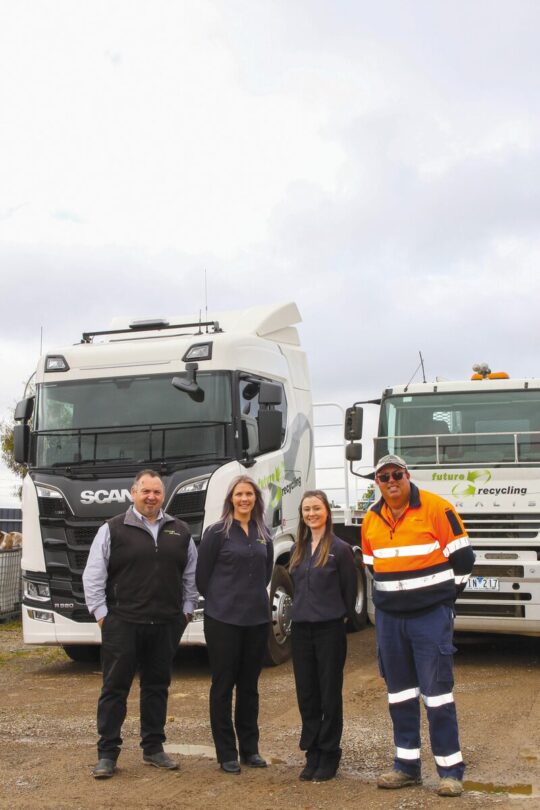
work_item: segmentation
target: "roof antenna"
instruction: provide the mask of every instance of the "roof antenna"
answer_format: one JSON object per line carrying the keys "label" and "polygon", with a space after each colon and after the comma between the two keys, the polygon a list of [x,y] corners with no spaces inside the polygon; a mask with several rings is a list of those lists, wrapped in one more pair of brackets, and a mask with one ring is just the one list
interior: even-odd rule
{"label": "roof antenna", "polygon": [[205,303],[205,312],[206,330],[207,335],[208,333],[208,317],[207,294],[207,271],[205,267],[204,272],[204,281]]}
{"label": "roof antenna", "polygon": [[419,349],[420,364],[421,362],[422,371],[423,383],[426,383],[426,379],[425,372],[423,357],[421,352]]}
{"label": "roof antenna", "polygon": [[404,389],[404,393],[408,392],[408,388],[415,376],[419,369],[422,368],[423,382],[426,382],[424,366],[423,358],[421,353],[419,350],[420,362],[415,369],[410,379],[406,385]]}

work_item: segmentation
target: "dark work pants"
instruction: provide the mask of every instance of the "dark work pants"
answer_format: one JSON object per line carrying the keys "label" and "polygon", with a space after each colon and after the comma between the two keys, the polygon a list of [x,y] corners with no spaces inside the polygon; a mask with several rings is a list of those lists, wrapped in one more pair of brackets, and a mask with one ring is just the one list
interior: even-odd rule
{"label": "dark work pants", "polygon": [[102,651],[103,685],[97,708],[98,746],[98,757],[117,760],[122,742],[121,728],[126,715],[128,695],[138,667],[140,678],[140,715],[141,745],[146,755],[163,751],[168,693],[171,677],[172,662],[185,626],[183,618],[163,624],[141,624],[128,622],[108,613],[102,626]]}
{"label": "dark work pants", "polygon": [[[258,753],[259,730],[258,725],[259,698],[258,683],[268,639],[268,623],[251,626],[239,626],[225,623],[204,615],[204,628],[212,676],[210,692],[210,718],[217,759],[221,763],[238,759],[238,751],[243,757]],[[232,694],[236,686],[234,726],[232,720]],[[235,729],[238,740],[238,749],[236,744]]]}
{"label": "dark work pants", "polygon": [[347,652],[346,629],[342,619],[321,622],[292,622],[292,654],[298,704],[302,720],[300,748],[308,752],[318,751],[327,754],[335,754],[339,751],[343,725],[343,710],[342,697],[343,671]]}
{"label": "dark work pants", "polygon": [[453,655],[455,651],[453,644],[453,609],[446,605],[439,605],[421,615],[409,617],[393,615],[376,610],[376,630],[380,670],[387,684],[390,714],[392,718],[396,751],[394,768],[416,777],[420,772],[420,696],[426,707],[431,745],[439,777],[463,778],[464,766],[460,748],[456,710],[453,695]]}

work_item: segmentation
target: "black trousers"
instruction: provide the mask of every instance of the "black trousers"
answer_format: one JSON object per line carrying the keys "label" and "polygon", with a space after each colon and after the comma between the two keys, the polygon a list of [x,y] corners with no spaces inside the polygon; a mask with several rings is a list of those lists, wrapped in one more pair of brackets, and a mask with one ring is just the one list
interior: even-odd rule
{"label": "black trousers", "polygon": [[298,704],[302,721],[300,748],[308,752],[338,753],[343,727],[343,704],[342,699],[343,671],[346,658],[347,648],[345,623],[340,619],[322,622],[292,622],[292,656]]}
{"label": "black trousers", "polygon": [[[237,755],[247,756],[258,752],[259,731],[258,726],[259,697],[258,690],[258,681],[262,666],[268,638],[268,623],[251,626],[231,625],[204,615],[204,628],[212,676],[209,700],[211,726],[218,763],[239,759]],[[236,686],[234,729],[232,718],[232,694]],[[237,749],[235,730],[238,741]]]}
{"label": "black trousers", "polygon": [[163,751],[168,693],[171,677],[172,662],[186,624],[183,617],[175,621],[162,624],[141,624],[128,622],[108,613],[102,626],[102,652],[103,684],[97,708],[98,748],[98,757],[117,760],[122,742],[121,729],[126,715],[128,694],[138,667],[140,680],[140,716],[141,746],[147,755]]}

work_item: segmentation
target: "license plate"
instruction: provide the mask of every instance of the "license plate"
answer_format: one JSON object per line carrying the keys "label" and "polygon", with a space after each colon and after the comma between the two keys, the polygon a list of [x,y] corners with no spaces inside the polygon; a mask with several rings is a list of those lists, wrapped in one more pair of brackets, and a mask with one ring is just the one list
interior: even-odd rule
{"label": "license plate", "polygon": [[480,576],[472,576],[469,580],[465,589],[467,591],[499,591],[499,580],[496,578]]}

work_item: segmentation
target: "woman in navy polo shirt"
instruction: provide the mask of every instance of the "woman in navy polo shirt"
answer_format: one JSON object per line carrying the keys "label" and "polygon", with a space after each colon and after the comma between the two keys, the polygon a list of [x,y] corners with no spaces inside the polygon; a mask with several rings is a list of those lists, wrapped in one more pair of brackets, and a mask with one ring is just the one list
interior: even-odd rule
{"label": "woman in navy polo shirt", "polygon": [[342,691],[344,667],[347,649],[345,619],[354,614],[357,591],[357,575],[351,547],[333,534],[331,512],[326,494],[318,489],[304,493],[299,509],[300,515],[297,540],[292,552],[289,569],[294,585],[294,597],[292,609],[292,656],[298,703],[302,721],[300,748],[306,752],[306,764],[299,776],[306,781],[325,781],[335,777],[341,757],[340,744],[343,726]]}
{"label": "woman in navy polo shirt", "polygon": [[[251,478],[239,475],[232,483],[226,496],[220,520],[205,531],[199,548],[196,578],[197,588],[205,599],[204,628],[212,674],[210,694],[210,720],[218,761],[222,770],[229,774],[239,774],[241,770],[239,760],[251,767],[266,767],[267,763],[258,753],[258,712],[259,706],[258,683],[268,638],[270,610],[267,588],[273,569],[273,547],[269,531],[264,522],[264,503],[261,491]],[[236,686],[234,728],[232,717],[232,694]]]}

